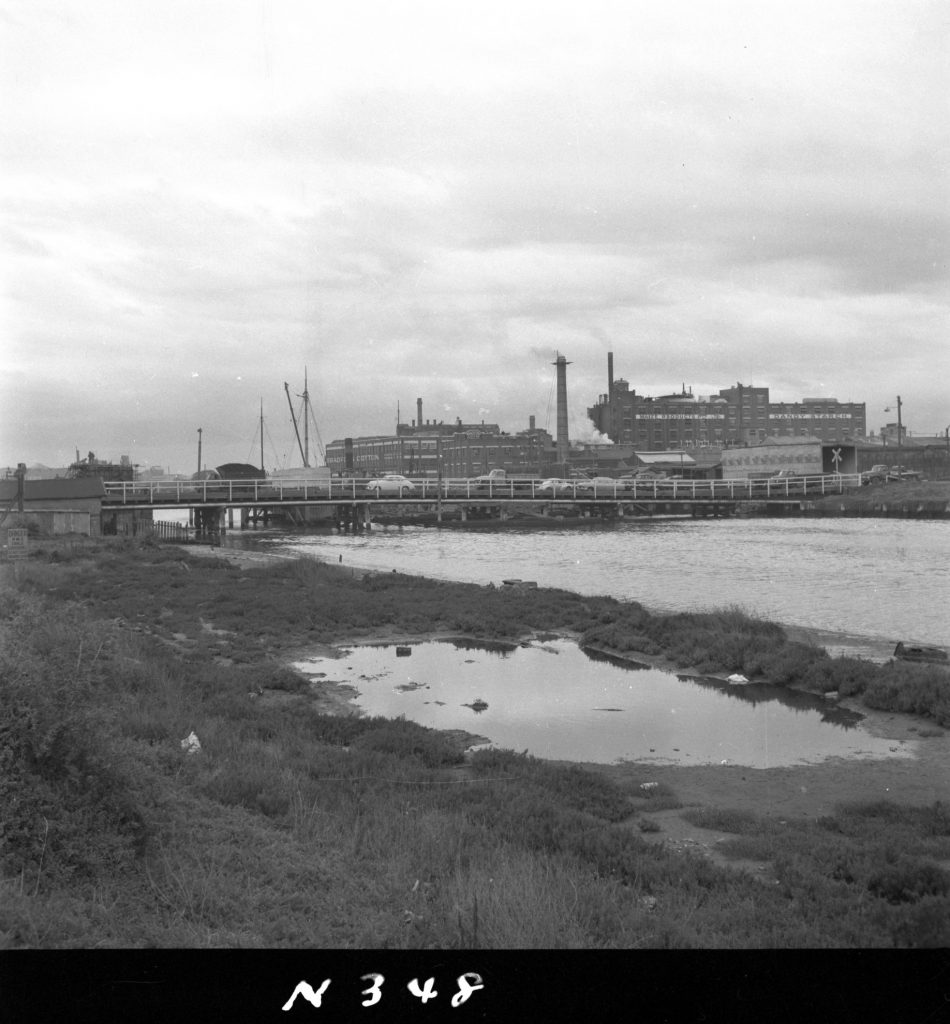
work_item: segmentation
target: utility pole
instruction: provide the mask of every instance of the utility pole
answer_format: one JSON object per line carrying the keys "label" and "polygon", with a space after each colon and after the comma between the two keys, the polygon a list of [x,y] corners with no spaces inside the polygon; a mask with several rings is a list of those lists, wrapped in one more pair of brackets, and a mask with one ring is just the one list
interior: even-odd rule
{"label": "utility pole", "polygon": [[902,431],[901,409],[902,405],[901,397],[898,394],[897,399],[898,437],[898,478],[902,476],[903,471],[901,459]]}

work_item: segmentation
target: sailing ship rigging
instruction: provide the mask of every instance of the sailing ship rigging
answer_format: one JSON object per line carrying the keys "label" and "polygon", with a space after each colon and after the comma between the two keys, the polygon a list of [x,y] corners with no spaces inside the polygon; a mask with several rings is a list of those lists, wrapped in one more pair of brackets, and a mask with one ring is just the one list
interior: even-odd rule
{"label": "sailing ship rigging", "polygon": [[[325,450],[317,427],[308,389],[307,372],[305,367],[305,381],[303,393],[296,396],[302,399],[302,406],[300,410],[299,419],[294,407],[289,384],[284,381],[284,387],[287,398],[296,437],[304,468],[310,468],[310,426],[313,426],[320,458],[325,462]],[[303,429],[303,440],[300,431],[301,425]]]}

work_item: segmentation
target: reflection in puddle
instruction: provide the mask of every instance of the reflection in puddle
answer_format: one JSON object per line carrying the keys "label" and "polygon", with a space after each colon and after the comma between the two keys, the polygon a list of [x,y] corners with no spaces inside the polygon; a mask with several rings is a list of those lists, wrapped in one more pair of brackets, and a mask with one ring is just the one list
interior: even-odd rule
{"label": "reflection in puddle", "polygon": [[408,718],[431,728],[473,730],[489,738],[493,746],[527,752],[542,758],[609,763],[623,759],[688,765],[726,763],[759,768],[817,762],[829,757],[856,758],[910,756],[916,746],[873,737],[859,727],[860,716],[814,695],[758,683],[736,686],[706,677],[682,676],[582,650],[569,640],[545,640],[544,644],[511,645],[464,642],[429,642],[412,645],[411,659],[391,645],[355,647],[342,659],[315,659],[295,664],[300,670],[357,686],[359,706],[366,714]]}

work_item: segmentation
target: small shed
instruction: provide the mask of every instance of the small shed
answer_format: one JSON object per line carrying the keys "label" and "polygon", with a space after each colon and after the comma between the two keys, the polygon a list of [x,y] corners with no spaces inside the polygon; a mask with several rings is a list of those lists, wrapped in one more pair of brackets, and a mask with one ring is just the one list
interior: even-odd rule
{"label": "small shed", "polygon": [[769,477],[783,469],[802,476],[815,476],[838,473],[849,474],[857,472],[856,449],[854,444],[836,443],[823,443],[818,437],[791,437],[767,438],[759,444],[723,449],[722,454],[723,477],[735,479],[751,479]]}
{"label": "small shed", "polygon": [[17,523],[28,526],[33,523],[39,533],[56,535],[74,532],[97,537],[102,531],[102,500],[106,492],[101,478],[89,476],[78,478],[26,479],[21,482],[16,479],[0,480],[0,516],[7,514],[6,527]]}
{"label": "small shed", "polygon": [[685,477],[692,477],[697,467],[696,461],[692,455],[682,450],[670,450],[657,452],[635,452],[635,464],[632,459],[630,463],[638,469],[648,468],[672,475],[679,475]]}

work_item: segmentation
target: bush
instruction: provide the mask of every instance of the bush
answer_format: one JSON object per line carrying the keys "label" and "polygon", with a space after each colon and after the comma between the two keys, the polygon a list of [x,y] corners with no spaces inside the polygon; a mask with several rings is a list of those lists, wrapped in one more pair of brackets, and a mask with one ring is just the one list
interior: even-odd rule
{"label": "bush", "polygon": [[867,884],[868,891],[890,903],[912,903],[929,896],[945,897],[950,891],[950,875],[935,864],[927,861],[917,862],[902,857],[896,863],[872,875]]}
{"label": "bush", "polygon": [[932,717],[939,725],[950,726],[950,672],[941,666],[904,664],[897,662],[892,662],[880,669],[865,689],[864,702],[870,707]]}
{"label": "bush", "polygon": [[74,612],[58,617],[47,617],[33,600],[25,600],[0,629],[0,873],[33,875],[38,886],[41,878],[67,878],[75,872],[92,875],[116,870],[142,853],[147,836],[146,821],[128,761],[95,710],[94,696],[103,679],[104,661],[82,653],[92,648],[99,633]]}
{"label": "bush", "polygon": [[412,758],[431,768],[462,763],[464,759],[464,753],[449,741],[444,734],[421,726],[401,718],[393,720],[385,720],[359,735],[353,740],[353,745],[361,750],[394,755],[403,758]]}

